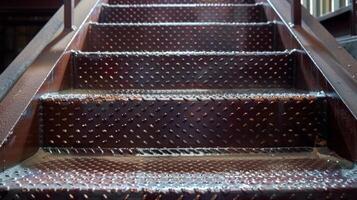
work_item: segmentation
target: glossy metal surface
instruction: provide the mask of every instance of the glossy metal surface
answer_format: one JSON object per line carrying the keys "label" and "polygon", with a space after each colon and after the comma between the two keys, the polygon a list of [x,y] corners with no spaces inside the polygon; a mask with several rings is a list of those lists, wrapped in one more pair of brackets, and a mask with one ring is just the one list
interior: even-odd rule
{"label": "glossy metal surface", "polygon": [[323,99],[317,98],[315,94],[283,93],[258,93],[253,90],[251,94],[235,94],[240,91],[222,92],[213,92],[207,95],[205,91],[194,91],[184,95],[179,91],[157,92],[148,90],[138,94],[129,90],[125,96],[121,90],[118,95],[102,94],[57,94],[48,94],[42,98],[42,145],[54,147],[126,148],[176,148],[199,147],[266,147],[315,146],[315,140],[323,133],[324,121]]}
{"label": "glossy metal surface", "polygon": [[[64,199],[142,199],[146,200],[153,199],[243,199],[290,199],[294,200],[303,199],[352,199],[356,194],[357,178],[356,173],[345,173],[344,169],[350,168],[336,160],[328,160],[334,157],[321,158],[309,152],[291,153],[289,158],[285,158],[286,153],[284,150],[275,154],[264,153],[234,154],[226,156],[184,156],[180,157],[134,156],[119,157],[109,156],[78,156],[65,154],[47,153],[41,151],[31,159],[19,166],[8,171],[0,177],[4,187],[11,187],[11,192],[1,194],[5,197],[47,199],[55,198]],[[353,167],[351,171],[357,171]]]}
{"label": "glossy metal surface", "polygon": [[[197,13],[206,11],[203,5],[189,7],[189,3],[204,4],[209,1],[183,0],[184,5],[171,5],[177,0],[150,0],[141,5],[139,1],[134,1],[135,5],[112,5],[116,3],[130,4],[130,2],[111,0],[96,5],[87,21],[93,21],[82,26],[63,56],[54,67],[38,92],[27,119],[33,122],[19,121],[2,150],[5,171],[0,174],[0,197],[12,199],[132,199],[249,199],[253,200],[280,199],[344,199],[353,200],[357,192],[356,165],[329,151],[328,147],[351,160],[356,160],[355,145],[356,121],[351,112],[351,106],[344,95],[339,96],[343,87],[345,96],[353,86],[345,71],[334,69],[337,75],[331,76],[331,64],[352,61],[342,52],[329,52],[335,43],[321,44],[315,34],[320,34],[321,39],[329,39],[328,35],[311,21],[306,22],[306,15],[301,15],[304,20],[301,26],[288,26],[291,19],[291,8],[287,2],[270,0],[244,1],[212,1],[223,5],[211,5],[219,10],[220,18],[211,14],[201,18]],[[26,149],[21,142],[35,142],[31,154],[40,149],[34,156],[18,152],[10,159],[10,150]],[[264,20],[259,17],[247,18],[246,8],[264,9]],[[187,9],[176,18],[169,18],[167,9],[174,6]],[[235,19],[231,15],[221,16],[237,7],[242,11]],[[158,13],[158,18],[143,18],[143,12]],[[338,87],[333,82],[341,80],[349,84]],[[9,167],[25,158],[30,158],[14,167]],[[124,15],[131,12],[136,13],[135,17]],[[148,5],[148,3],[163,3],[163,5]],[[338,54],[345,60],[337,59]]]}
{"label": "glossy metal surface", "polygon": [[293,87],[296,58],[298,52],[293,51],[289,52],[258,52],[254,53],[212,52],[161,52],[144,53],[140,52],[126,53],[87,53],[77,52],[72,54],[73,82],[72,88],[83,89],[224,89],[247,88],[291,88]]}
{"label": "glossy metal surface", "polygon": [[173,24],[169,23],[163,25],[159,23],[147,24],[108,24],[92,23],[89,29],[86,40],[86,45],[82,51],[120,51],[124,52],[129,51],[217,51],[258,51],[281,50],[279,38],[276,38],[276,27],[279,26],[274,23],[264,23],[234,24],[230,23],[226,24],[216,23],[177,23]]}
{"label": "glossy metal surface", "polygon": [[197,5],[188,4],[184,5],[180,4],[169,4],[165,5],[139,5],[135,6],[121,5],[107,5],[102,7],[101,15],[99,21],[102,23],[125,23],[148,22],[262,22],[266,21],[263,5],[247,4],[195,4]]}

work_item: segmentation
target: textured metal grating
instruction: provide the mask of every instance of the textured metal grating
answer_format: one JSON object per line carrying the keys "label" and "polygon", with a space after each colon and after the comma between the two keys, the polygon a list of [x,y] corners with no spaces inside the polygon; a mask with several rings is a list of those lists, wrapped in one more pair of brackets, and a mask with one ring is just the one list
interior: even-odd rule
{"label": "textured metal grating", "polygon": [[[47,147],[42,148],[44,151],[52,154],[67,155],[102,155],[109,156],[151,156],[159,157],[172,156],[198,156],[225,155],[229,156],[233,155],[238,156],[248,156],[270,155],[274,155],[278,154],[288,156],[293,156],[297,154],[306,153],[311,153],[314,151],[318,151],[319,148],[307,147],[288,147],[266,148],[69,148]],[[325,147],[319,147],[322,149]]]}
{"label": "textured metal grating", "polygon": [[205,25],[187,24],[174,25],[170,24],[154,24],[124,25],[102,24],[91,24],[88,34],[84,51],[260,51],[283,50],[280,46],[280,40],[276,38],[275,29],[275,23],[251,24],[225,24],[209,23]]}
{"label": "textured metal grating", "polygon": [[209,5],[188,6],[178,5],[168,7],[164,5],[149,5],[144,7],[142,6],[103,6],[100,16],[99,22],[110,23],[127,23],[150,22],[262,22],[266,21],[264,9],[262,5],[231,5],[227,6],[223,5],[217,5],[213,6]]}
{"label": "textured metal grating", "polygon": [[214,4],[221,3],[226,3],[245,4],[251,4],[255,3],[255,0],[109,0],[108,2],[111,4],[177,4],[175,3],[182,4],[188,4],[207,3],[216,3]]}
{"label": "textured metal grating", "polygon": [[268,155],[239,157],[235,156],[224,156],[166,157],[145,157],[121,156],[117,157],[105,156],[76,156],[52,155],[40,151],[37,155],[18,166],[8,170],[1,174],[1,196],[10,199],[52,199],[56,197],[63,199],[141,199],[145,200],[164,199],[172,200],[193,199],[211,200],[222,199],[293,199],[354,199],[357,191],[352,189],[357,187],[357,168],[342,164],[338,159],[327,160],[311,155],[286,157],[277,155]]}
{"label": "textured metal grating", "polygon": [[161,148],[216,147],[271,147],[314,146],[317,138],[323,132],[324,118],[323,99],[318,98],[313,94],[282,93],[278,94],[238,94],[234,92],[230,94],[210,95],[200,94],[196,91],[192,94],[167,94],[154,94],[150,91],[144,91],[143,94],[116,94],[112,95],[98,94],[48,94],[42,97],[42,120],[43,146],[53,147],[104,148]]}
{"label": "textured metal grating", "polygon": [[246,88],[289,88],[293,86],[293,80],[295,64],[295,53],[267,53],[245,54],[236,53],[228,54],[188,54],[190,53],[180,55],[174,54],[157,53],[145,54],[138,54],[74,53],[72,57],[74,88],[83,89],[223,89]]}
{"label": "textured metal grating", "polygon": [[[0,199],[105,199],[140,200],[332,200],[355,200],[357,196],[357,165],[338,157],[326,148],[327,99],[323,92],[305,92],[292,89],[295,85],[296,50],[285,52],[279,37],[277,26],[286,26],[276,22],[266,22],[264,3],[255,4],[255,0],[109,0],[103,2],[98,23],[90,23],[85,36],[84,52],[72,52],[70,74],[71,90],[62,91],[43,95],[39,100],[39,124],[33,125],[40,132],[34,136],[39,137],[41,148],[35,155],[21,163],[0,173]],[[1,159],[5,164],[9,160]]]}

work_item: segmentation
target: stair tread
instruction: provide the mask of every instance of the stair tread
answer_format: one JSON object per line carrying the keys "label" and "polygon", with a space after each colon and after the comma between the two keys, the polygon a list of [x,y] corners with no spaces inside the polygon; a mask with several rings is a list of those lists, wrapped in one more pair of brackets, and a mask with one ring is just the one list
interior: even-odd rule
{"label": "stair tread", "polygon": [[286,50],[266,51],[92,51],[72,50],[71,52],[77,55],[90,56],[102,55],[105,56],[122,56],[120,55],[127,56],[277,56],[281,55],[283,56],[290,55],[296,53],[303,53],[303,51],[296,49],[284,49]]}
{"label": "stair tread", "polygon": [[43,147],[42,149],[46,152],[53,154],[76,155],[99,155],[122,156],[152,156],[156,157],[163,156],[200,156],[223,155],[235,155],[244,156],[248,155],[250,156],[275,155],[277,154],[282,156],[287,155],[293,156],[294,155],[304,155],[311,154],[315,152],[319,151],[331,154],[333,153],[324,147],[286,147],[264,148],[236,148],[232,147],[226,148],[212,148],[208,147],[196,148],[102,148],[98,147],[94,148],[54,147]]}
{"label": "stair tread", "polygon": [[170,3],[166,4],[164,3],[152,3],[150,4],[146,3],[142,4],[118,4],[102,3],[101,5],[102,7],[113,8],[137,8],[156,7],[210,7],[214,6],[219,7],[242,7],[261,6],[265,4],[261,3],[257,3],[255,2],[247,3],[239,3],[241,2],[236,3],[222,2],[223,3],[218,2],[214,2],[210,1],[212,2],[203,2],[191,4],[179,3]]}
{"label": "stair tread", "polygon": [[48,190],[64,189],[68,191],[81,189],[81,191],[92,190],[139,191],[143,190],[147,192],[180,192],[184,191],[217,192],[223,191],[238,192],[260,191],[264,193],[272,190],[289,191],[313,190],[340,189],[357,188],[357,167],[337,157],[330,155],[322,155],[311,152],[304,152],[288,154],[271,154],[243,155],[197,156],[158,156],[101,156],[71,155],[51,153],[40,150],[38,153],[21,164],[5,171],[0,174],[2,190],[20,189],[35,190],[33,189]]}
{"label": "stair tread", "polygon": [[251,99],[255,98],[268,99],[297,99],[308,98],[315,99],[326,95],[322,92],[310,92],[302,90],[294,89],[277,88],[271,89],[265,89],[260,89],[187,89],[165,90],[150,90],[136,89],[114,90],[92,90],[80,89],[64,90],[57,92],[47,93],[41,96],[41,100],[52,99],[101,99],[116,99],[129,98],[131,97],[138,100],[143,99],[166,99],[170,98],[177,99],[185,99],[198,100],[208,99],[206,100],[215,99]]}
{"label": "stair tread", "polygon": [[187,4],[206,3],[234,3],[247,4],[251,4],[255,3],[255,0],[109,0],[108,3],[111,4],[155,4],[170,4],[174,3]]}
{"label": "stair tread", "polygon": [[253,22],[193,22],[189,21],[191,22],[89,22],[88,24],[93,26],[104,27],[120,28],[131,27],[135,28],[136,27],[142,28],[149,27],[180,27],[184,26],[191,27],[200,26],[204,27],[213,26],[220,27],[224,26],[229,27],[240,26],[244,28],[247,27],[247,28],[252,27],[263,27],[267,25],[271,25],[282,24],[280,23],[275,21]]}

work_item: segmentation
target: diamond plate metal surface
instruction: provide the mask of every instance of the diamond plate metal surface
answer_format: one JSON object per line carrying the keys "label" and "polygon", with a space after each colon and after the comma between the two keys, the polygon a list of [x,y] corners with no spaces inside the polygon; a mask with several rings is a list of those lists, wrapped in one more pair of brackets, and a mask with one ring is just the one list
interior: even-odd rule
{"label": "diamond plate metal surface", "polygon": [[272,12],[263,1],[245,0],[109,0],[102,3],[98,22],[89,22],[88,32],[78,32],[85,39],[82,51],[73,51],[68,71],[70,75],[67,90],[43,95],[39,100],[39,133],[34,134],[40,141],[40,150],[30,158],[15,166],[0,173],[0,199],[103,199],[142,200],[334,200],[355,200],[357,196],[357,164],[342,159],[327,149],[325,137],[331,131],[327,130],[328,103],[325,93],[294,90],[301,72],[296,67],[298,50],[285,50],[279,36],[285,25],[278,22],[267,22],[265,11]]}
{"label": "diamond plate metal surface", "polygon": [[254,4],[255,2],[255,0],[109,0],[108,3],[113,4],[189,4],[206,3],[210,4],[215,3],[215,4],[220,3],[226,3],[245,4]]}
{"label": "diamond plate metal surface", "polygon": [[283,50],[280,44],[280,39],[278,39],[275,32],[277,24],[271,23],[249,24],[238,24],[200,23],[200,25],[192,24],[139,24],[135,25],[101,24],[92,23],[89,29],[85,46],[83,51],[174,51],[260,51]]}
{"label": "diamond plate metal surface", "polygon": [[8,170],[0,175],[2,197],[25,199],[52,199],[56,197],[63,199],[86,199],[90,198],[109,199],[204,199],[287,199],[354,199],[356,192],[353,188],[357,187],[357,168],[350,165],[344,165],[338,159],[324,158],[306,154],[287,157],[276,155],[266,155],[241,157],[233,156],[221,156],[167,157],[101,156],[90,156],[54,155],[40,151],[37,155],[18,166]]}
{"label": "diamond plate metal surface", "polygon": [[105,94],[55,94],[48,94],[42,98],[42,122],[43,146],[60,147],[142,148],[159,148],[164,147],[168,148],[207,147],[267,147],[314,146],[316,138],[322,133],[325,122],[323,100],[314,95],[293,93],[287,94],[238,94],[234,92],[211,95],[200,94],[196,91],[191,94],[165,94],[154,94],[150,91],[143,91],[143,94],[136,94],[129,91],[127,95],[122,92],[113,95]]}
{"label": "diamond plate metal surface", "polygon": [[[296,154],[310,153],[319,148],[310,147],[287,147],[265,148],[71,148],[46,147],[42,148],[45,152],[53,154],[68,155],[104,155],[109,156],[150,156],[161,157],[170,156],[199,156],[206,155],[204,156],[219,155],[251,156],[254,155],[273,155],[278,154],[288,156],[292,156]],[[318,147],[323,148],[325,147]]]}
{"label": "diamond plate metal surface", "polygon": [[270,53],[264,53],[246,54],[242,53],[190,54],[189,53],[180,55],[163,53],[141,54],[130,54],[86,53],[76,53],[72,54],[73,81],[73,87],[80,89],[223,89],[246,88],[291,88],[293,85],[293,81],[295,65],[295,53],[285,53],[274,52]]}
{"label": "diamond plate metal surface", "polygon": [[99,22],[106,23],[127,23],[150,22],[262,22],[266,21],[264,9],[262,5],[217,5],[213,6],[204,4],[195,6],[182,5],[172,6],[168,7],[164,5],[148,5],[144,7],[142,6],[103,6],[100,17]]}

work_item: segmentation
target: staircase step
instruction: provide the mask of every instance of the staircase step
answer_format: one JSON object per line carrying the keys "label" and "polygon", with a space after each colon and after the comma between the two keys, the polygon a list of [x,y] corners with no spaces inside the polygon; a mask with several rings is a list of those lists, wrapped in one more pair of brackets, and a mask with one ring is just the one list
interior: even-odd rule
{"label": "staircase step", "polygon": [[224,89],[247,88],[291,88],[293,83],[296,55],[295,51],[289,52],[258,52],[250,53],[218,52],[214,53],[200,52],[161,52],[142,53],[138,52],[134,53],[88,53],[76,52],[72,54],[73,82],[73,87],[77,89]]}
{"label": "staircase step", "polygon": [[263,22],[267,21],[266,18],[263,5],[247,4],[220,4],[216,5],[208,4],[200,4],[196,5],[188,4],[175,4],[169,6],[165,4],[157,4],[153,5],[135,5],[137,6],[129,5],[103,5],[100,16],[99,22],[104,23],[127,23],[150,22]]}
{"label": "staircase step", "polygon": [[229,3],[238,4],[254,4],[255,2],[255,0],[108,0],[108,3],[111,4],[200,4],[204,3],[213,4],[225,4]]}
{"label": "staircase step", "polygon": [[248,155],[250,156],[254,155],[258,156],[260,155],[279,154],[283,155],[283,154],[291,156],[295,154],[310,153],[318,149],[323,148],[303,147],[287,147],[265,148],[74,148],[44,147],[43,150],[52,154],[83,155],[121,156],[151,156],[156,157],[179,156],[197,156],[228,155],[244,156]]}
{"label": "staircase step", "polygon": [[304,199],[354,199],[357,194],[355,189],[357,185],[357,167],[333,155],[310,152],[305,152],[289,154],[283,153],[276,153],[215,156],[170,156],[166,157],[144,156],[80,156],[45,152],[41,149],[36,155],[19,165],[0,174],[1,185],[0,189],[2,198],[13,199],[133,199],[152,200],[157,199],[168,200],[201,199],[199,200],[234,199],[238,200],[255,199],[297,200]]}
{"label": "staircase step", "polygon": [[117,51],[121,52],[126,51],[209,51],[279,51],[284,50],[282,46],[276,30],[278,25],[272,22],[264,23],[221,23],[207,22],[205,23],[151,23],[129,24],[109,24],[91,23],[89,29],[83,51]]}
{"label": "staircase step", "polygon": [[325,121],[324,98],[322,94],[316,93],[293,92],[289,91],[274,93],[261,92],[249,90],[253,93],[244,93],[234,90],[209,91],[201,90],[151,90],[125,90],[110,94],[95,91],[67,91],[67,93],[50,93],[43,96],[41,101],[42,125],[41,124],[43,146],[48,147],[103,148],[164,148],[235,147],[239,148],[246,147],[258,148],[269,147],[288,147],[315,146],[316,142],[324,132]]}

